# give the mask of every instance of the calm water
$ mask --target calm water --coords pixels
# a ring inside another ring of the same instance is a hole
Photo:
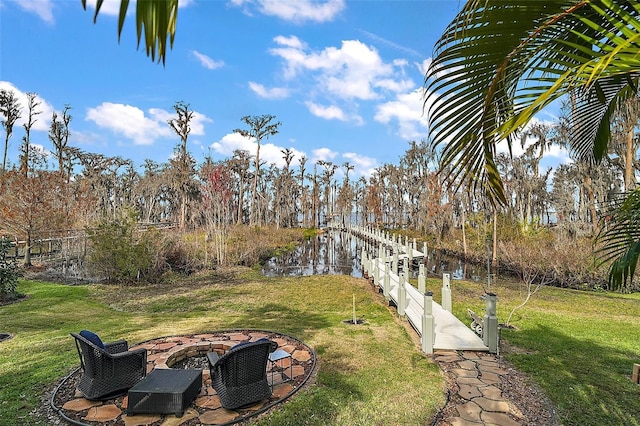
[[[275,257],[266,262],[262,270],[265,275],[272,276],[301,276],[329,274],[341,274],[362,277],[360,257],[362,246],[360,240],[348,233],[337,231],[328,231],[299,245],[294,251],[279,257]],[[468,264],[457,258],[444,255],[439,251],[435,250],[428,253],[428,258],[423,260],[425,264],[425,270],[429,276],[440,276],[444,273],[450,273],[453,279],[460,279],[464,278],[477,281],[486,281],[486,267]],[[417,277],[418,269],[418,264],[416,260],[411,275]]]

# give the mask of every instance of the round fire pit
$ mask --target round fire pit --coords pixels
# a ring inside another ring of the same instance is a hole
[[[316,368],[316,355],[312,348],[296,338],[276,332],[257,330],[230,330],[209,333],[162,337],[139,343],[130,347],[129,350],[144,347],[147,351],[147,372],[157,369],[202,369],[202,388],[196,398],[184,413],[181,426],[193,426],[201,424],[232,424],[241,422],[265,412],[289,398],[308,383]],[[207,353],[215,351],[221,354],[229,350],[238,343],[257,340],[262,338],[268,338],[278,344],[278,349],[289,354],[286,358],[270,364],[273,374],[269,372],[270,385],[272,389],[272,397],[248,407],[241,407],[233,411],[222,409],[219,399],[211,385]],[[81,369],[77,368],[60,382],[53,394],[50,403],[61,417],[73,424],[95,426],[107,424],[122,424],[126,415],[126,394],[106,401],[88,401],[76,394],[76,387],[81,375]],[[158,414],[148,421],[155,425],[170,419],[170,415],[162,415]]]

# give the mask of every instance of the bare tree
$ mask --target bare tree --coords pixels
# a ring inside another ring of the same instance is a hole
[[[257,143],[256,154],[254,161],[254,180],[252,190],[250,209],[250,225],[254,225],[256,202],[258,196],[257,189],[259,176],[260,160],[260,148],[262,140],[274,135],[278,133],[278,129],[281,124],[280,122],[272,122],[276,117],[272,115],[263,115],[259,116],[245,116],[240,119],[250,128],[248,129],[236,129],[233,131],[243,136],[254,139]]]
[[[543,233],[538,235],[526,237],[523,235],[521,240],[516,241],[502,242],[499,245],[500,254],[499,255],[509,268],[519,276],[524,286],[525,293],[525,297],[523,301],[512,309],[505,324],[508,328],[515,312],[525,306],[535,294],[537,294],[542,287],[553,282],[553,252],[556,248],[553,240]]]
[[[187,150],[187,142],[191,129],[190,125],[194,115],[194,111],[190,110],[190,106],[182,101],[178,101],[173,107],[178,117],[167,120],[169,125],[180,138],[180,142],[176,149],[176,156],[171,161],[173,173],[172,180],[174,188],[177,190],[180,201],[179,223],[180,229],[184,229],[186,223],[188,199],[198,190],[193,179],[195,172],[194,166],[195,162]]]
[[[9,145],[9,141],[12,135],[14,123],[21,117],[21,107],[19,102],[13,91],[8,91],[3,88],[0,92],[0,113],[1,117],[0,122],[5,130],[5,139],[4,150],[1,174],[5,174],[8,149]]]
[[[36,100],[37,94],[33,92],[29,92],[26,94],[27,98],[27,106],[28,114],[27,119],[23,126],[25,130],[25,134],[23,138],[23,143],[21,147],[20,164],[20,169],[25,178],[29,175],[29,169],[31,150],[31,143],[30,139],[31,133],[31,129],[37,120],[36,116],[42,113],[42,110],[37,109],[41,102]]]
[[[52,142],[54,147],[54,153],[57,159],[60,175],[66,178],[67,182],[70,177],[71,167],[69,164],[69,160],[67,148],[70,135],[69,126],[72,116],[68,113],[71,108],[68,104],[63,108],[62,116],[58,119],[58,113],[54,111],[52,115],[52,120],[49,132],[49,138]]]

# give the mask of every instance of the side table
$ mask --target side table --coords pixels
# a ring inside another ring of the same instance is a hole
[[[127,415],[142,413],[172,413],[181,418],[185,409],[198,394],[202,385],[202,370],[180,369],[155,369],[129,390],[128,395]]]
[[[290,381],[292,378],[292,371],[293,365],[292,360],[292,356],[289,352],[279,349],[271,353],[270,353],[268,358],[271,364],[270,366],[271,376],[271,386],[273,390],[274,384],[274,370],[278,363],[283,360],[289,358],[289,373],[288,377]]]

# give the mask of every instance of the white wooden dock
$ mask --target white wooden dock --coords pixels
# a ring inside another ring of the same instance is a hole
[[[413,259],[420,259],[426,255],[426,243],[422,252],[417,250],[415,238],[411,243],[406,236],[403,242],[401,238],[373,228],[349,227],[348,231],[364,241],[361,259],[365,276],[373,280],[373,285],[380,289],[387,300],[396,306],[401,317],[406,318],[420,336],[423,351],[431,354],[435,350],[462,350],[495,352],[497,348],[497,318],[495,314],[495,295],[493,295],[492,308],[487,310],[484,320],[485,324],[483,337],[479,336],[466,325],[451,313],[451,292],[448,274],[443,275],[442,304],[433,301],[432,293],[426,291],[424,270],[421,263],[417,288],[410,284],[405,276],[412,264]]]

